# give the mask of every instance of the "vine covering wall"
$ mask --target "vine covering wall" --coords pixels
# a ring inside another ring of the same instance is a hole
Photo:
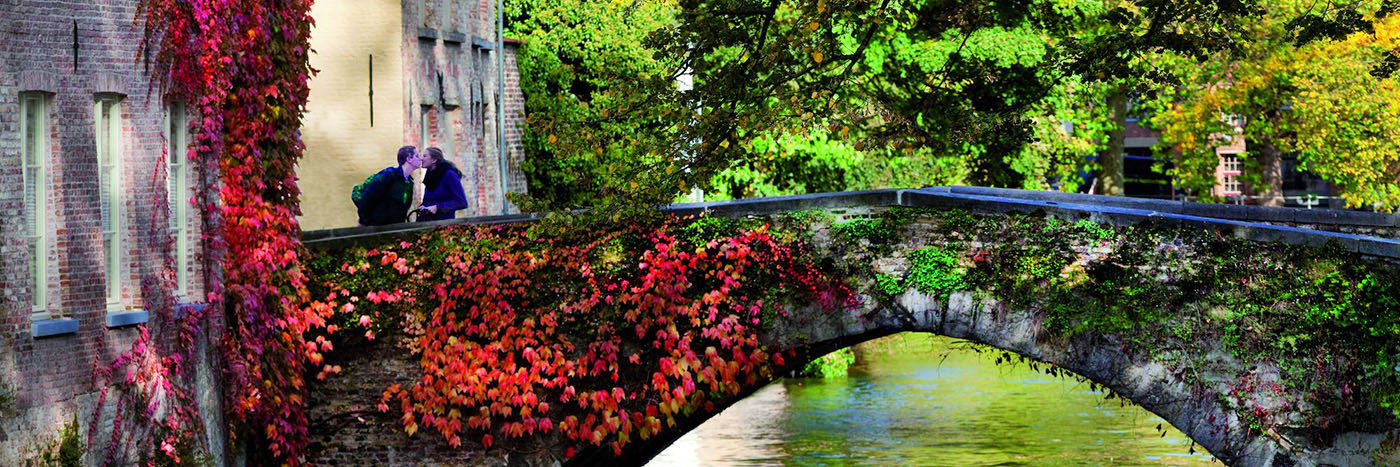
[[[515,438],[556,433],[571,443],[562,456],[572,458],[577,449],[596,448],[618,453],[633,440],[645,440],[675,425],[678,418],[696,411],[713,411],[715,400],[733,396],[787,367],[790,356],[764,346],[757,335],[764,321],[786,312],[781,304],[796,295],[834,310],[856,304],[849,288],[822,271],[805,243],[790,232],[759,224],[738,231],[721,219],[707,218],[693,224],[675,219],[644,219],[624,227],[578,223],[554,232],[550,226],[466,227],[443,229],[409,241],[315,258],[311,264],[315,299],[310,308],[329,321],[326,335],[314,338],[319,351],[378,342],[409,348],[422,371],[411,383],[387,385],[376,403],[378,411],[394,413],[408,435],[429,430],[455,447],[467,440],[489,449],[499,437]],[[340,370],[334,365],[324,368],[319,378]]]
[[[217,196],[202,191],[199,200],[206,233],[202,243],[211,264],[220,264],[221,270],[209,278],[209,307],[193,309],[180,318],[181,336],[192,333],[213,313],[226,324],[219,343],[224,371],[225,400],[236,439],[258,447],[248,453],[259,464],[275,459],[298,464],[306,433],[304,368],[311,355],[302,334],[320,324],[315,316],[300,315],[306,297],[298,223],[298,190],[293,169],[303,150],[298,131],[307,93],[311,1],[142,0],[137,20],[145,25],[144,49],[154,52],[154,85],[166,87],[168,98],[185,102],[198,117],[192,120],[189,159],[208,173],[217,174]],[[184,434],[155,445],[155,460],[180,462],[175,443],[197,429],[190,418],[181,418],[158,423],[167,430]],[[178,353],[164,358],[172,364],[126,372],[132,374],[170,373],[177,380],[189,377]],[[112,364],[113,370],[133,362],[151,361],[154,349],[138,342],[129,359]],[[173,395],[178,402],[182,390],[165,387],[145,391],[147,400]]]

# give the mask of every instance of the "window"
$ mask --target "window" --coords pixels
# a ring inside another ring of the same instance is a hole
[[[121,303],[121,290],[122,282],[120,273],[122,258],[121,242],[122,214],[122,188],[120,167],[122,152],[120,99],[115,96],[99,96],[94,105],[95,136],[99,177],[99,197],[106,278],[107,282],[106,295],[109,309],[119,307]]]
[[[422,105],[420,115],[420,142],[417,149],[421,152],[425,150],[433,139],[430,135],[430,131],[434,129],[430,122],[432,116],[433,106]]]
[[[22,93],[20,97],[20,128],[23,171],[25,234],[26,244],[29,254],[29,288],[31,296],[31,313],[42,314],[47,310],[48,229],[47,202],[49,187],[47,168],[49,158],[47,141],[49,133],[47,118],[48,110],[48,97],[38,93]]]
[[[1242,188],[1239,176],[1241,173],[1241,162],[1237,154],[1221,154],[1222,185],[1223,195],[1237,195],[1242,193]]]
[[[1241,193],[1241,186],[1237,175],[1228,175],[1224,177],[1223,185],[1223,189],[1226,195],[1237,195]]]
[[[1237,154],[1222,154],[1222,167],[1223,172],[1237,174],[1241,173],[1241,165]]]
[[[188,297],[190,251],[188,229],[189,216],[188,187],[187,140],[188,118],[183,103],[171,103],[166,106],[165,119],[167,170],[167,187],[170,229],[174,242],[174,261],[177,296]]]

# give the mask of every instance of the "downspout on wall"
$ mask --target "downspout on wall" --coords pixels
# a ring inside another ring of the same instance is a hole
[[[502,206],[501,214],[510,214],[510,203],[506,198],[508,184],[507,180],[509,176],[505,126],[505,54],[503,33],[504,25],[504,0],[495,0],[497,16],[496,35],[496,48],[498,79],[498,88],[496,112],[497,121],[496,125],[499,163]]]

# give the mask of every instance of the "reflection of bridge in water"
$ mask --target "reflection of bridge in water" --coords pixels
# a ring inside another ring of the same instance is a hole
[[[856,464],[861,465],[1052,465],[1081,464],[1125,466],[1193,466],[1220,465],[1198,445],[1194,450],[1188,437],[1160,418],[1136,406],[1104,398],[1104,394],[1070,378],[1051,377],[1022,365],[995,364],[995,355],[963,348],[951,340],[923,333],[905,333],[853,346],[858,363],[847,377],[829,379],[811,378],[782,378],[738,402],[686,434],[648,463],[647,467]]]
[[[907,276],[914,267],[910,253],[931,248],[953,251],[955,268],[977,268],[988,250],[1004,254],[1008,264],[1030,271],[1042,264],[1038,251],[1058,248],[1072,256],[1048,271],[1075,284],[1087,273],[1115,285],[1113,290],[1068,287],[1042,291],[1046,298],[1058,293],[1075,303],[1122,302],[1157,281],[1172,295],[1173,312],[1150,326],[1138,322],[1130,335],[1091,332],[1064,336],[1047,331],[1045,303],[994,295],[964,283],[944,294],[907,288],[881,300],[869,289],[863,309],[826,315],[812,306],[791,308],[791,316],[763,323],[760,337],[770,349],[791,350],[809,357],[896,332],[921,331],[983,343],[1031,360],[1050,364],[1051,371],[1074,371],[1161,416],[1225,462],[1235,465],[1290,465],[1294,462],[1352,465],[1395,456],[1396,421],[1382,417],[1349,424],[1352,428],[1311,426],[1306,395],[1281,385],[1269,394],[1261,389],[1281,380],[1281,369],[1267,361],[1243,361],[1220,351],[1218,314],[1202,284],[1174,282],[1200,265],[1240,259],[1213,255],[1253,255],[1266,262],[1304,261],[1335,268],[1344,263],[1393,275],[1386,265],[1400,263],[1400,241],[1366,235],[1396,236],[1400,223],[1395,216],[1367,213],[1211,205],[1079,195],[955,187],[846,193],[677,206],[671,211],[684,214],[706,211],[715,216],[766,216],[801,210],[823,210],[835,218],[814,231],[813,248],[836,262],[861,262],[880,275]],[[926,208],[884,248],[873,248],[864,239],[855,244],[834,234],[834,225],[879,214],[893,206]],[[711,415],[699,411],[677,421],[678,428],[629,445],[618,460],[608,451],[584,452],[576,462],[639,464]],[[334,248],[353,243],[372,243],[451,223],[308,232],[304,240],[313,249]],[[1211,337],[1180,339],[1194,347],[1172,349],[1173,361],[1151,352],[1141,353],[1129,344],[1138,340],[1165,339],[1194,327]],[[1067,223],[1082,226],[1083,235],[1059,239],[1071,244],[1038,244],[1027,237],[999,236],[998,232],[1052,230]],[[1123,255],[1159,255],[1149,264],[1123,267]],[[985,216],[958,224],[939,213],[951,210]],[[1118,239],[1105,225],[1144,225]],[[1261,433],[1252,413],[1266,413],[1276,421]],[[518,217],[459,220],[454,222],[508,222],[529,220]],[[1108,318],[1152,312],[1129,308],[1116,309]],[[1295,254],[1292,249],[1332,244],[1332,248]],[[357,436],[368,432],[344,428],[335,436]],[[329,385],[366,384],[348,376]],[[355,358],[387,358],[392,354],[368,352]],[[1259,242],[1241,250],[1231,238]],[[542,459],[562,457],[546,445]],[[1383,409],[1362,407],[1362,414],[1384,414]],[[1242,287],[1231,279],[1210,287]],[[1242,277],[1244,284],[1268,277]],[[1007,216],[1027,212],[1047,217]]]

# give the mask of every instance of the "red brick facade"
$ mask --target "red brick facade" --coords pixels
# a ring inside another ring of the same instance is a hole
[[[147,303],[171,303],[163,298],[173,292],[163,278],[164,267],[174,258],[165,157],[166,105],[151,83],[139,51],[141,32],[134,23],[136,0],[61,1],[57,0],[3,0],[0,4],[0,248],[0,309],[4,312],[0,327],[0,385],[13,388],[9,419],[0,419],[0,465],[18,465],[36,456],[35,448],[49,442],[64,422],[76,415],[85,432],[95,401],[94,363],[108,363],[137,337],[135,323],[146,321],[146,316],[169,316],[168,310],[146,310]],[[47,172],[38,182],[46,187],[45,257],[31,258],[27,236],[24,155],[26,138],[20,133],[22,96],[39,96],[47,133],[41,135]],[[98,98],[118,99],[119,117],[115,192],[118,197],[118,278],[107,277],[95,118]],[[188,246],[187,295],[176,300],[181,303],[203,302],[205,291],[199,207],[190,204],[185,226]],[[33,314],[30,268],[33,261],[44,261],[47,305]],[[200,164],[188,164],[189,187],[208,187],[216,175],[203,170]],[[107,283],[119,279],[122,298],[114,302],[107,301]],[[153,335],[160,337],[163,319],[151,320]],[[189,202],[193,189],[174,198]],[[101,461],[90,453],[87,462]]]
[[[495,47],[495,19],[492,0],[403,0],[403,54],[405,89],[404,116],[405,144],[440,147],[463,172],[463,187],[469,198],[470,207],[464,215],[502,215],[502,189],[496,127],[497,96],[500,92]],[[505,128],[507,160],[506,193],[527,191],[522,167],[521,136],[525,118],[524,97],[520,90],[516,60],[517,41],[505,41]]]

